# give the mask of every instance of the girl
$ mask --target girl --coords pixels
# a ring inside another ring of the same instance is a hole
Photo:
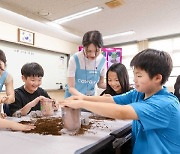
[[[130,86],[129,82],[129,78],[128,73],[126,68],[123,64],[119,63],[118,63],[111,65],[106,74],[106,90],[105,90],[100,94],[101,96],[105,94],[111,94],[109,95],[113,96],[124,93],[130,90],[131,89],[133,89]]]
[[[180,102],[180,76],[179,74],[174,85],[174,94],[179,100]]]

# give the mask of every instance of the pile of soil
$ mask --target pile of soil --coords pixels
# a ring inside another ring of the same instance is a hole
[[[21,121],[18,123],[27,124],[33,124],[37,127],[36,128],[28,131],[22,131],[25,133],[35,133],[43,135],[62,135],[61,131],[63,128],[62,118],[60,117],[52,117],[48,118],[37,118],[37,120],[33,121]],[[81,125],[81,127],[78,132],[77,132],[73,135],[82,135],[91,128],[91,127],[93,123],[91,122],[87,125]]]
[[[111,120],[111,121],[115,120],[115,119],[107,117],[99,116],[91,116],[88,118],[96,120]]]
[[[22,121],[19,123],[26,124],[33,124],[37,127],[36,128],[28,131],[24,131],[24,133],[36,133],[44,135],[61,135],[61,134],[60,130],[63,129],[62,119],[58,117],[59,118],[52,117],[50,118],[38,118],[35,122],[33,121]]]

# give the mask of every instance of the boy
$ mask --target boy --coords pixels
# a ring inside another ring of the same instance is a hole
[[[62,106],[66,106],[74,108],[83,108],[91,111],[103,116],[107,116],[112,118],[121,119],[132,119],[133,121],[132,127],[133,149],[133,154],[180,154],[180,105],[177,98],[172,94],[168,92],[166,88],[162,86],[168,79],[172,70],[172,60],[170,56],[166,52],[150,49],[146,49],[135,56],[132,60],[130,64],[133,68],[135,87],[136,88],[124,94],[112,97],[92,96],[75,96],[68,99],[62,102]]]
[[[40,110],[40,101],[42,101],[44,99],[50,98],[50,97],[45,90],[39,87],[42,83],[42,78],[44,75],[44,71],[42,67],[37,63],[33,62],[31,63],[27,63],[24,65],[23,66],[21,70],[22,78],[22,79],[25,84],[22,86],[16,89],[15,90],[15,102],[9,105],[9,109],[11,117],[12,116],[16,116],[17,111],[20,111],[21,115],[26,115],[30,112],[33,111]]]

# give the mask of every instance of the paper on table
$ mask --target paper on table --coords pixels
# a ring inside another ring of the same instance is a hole
[[[0,134],[0,145],[1,153],[14,153],[15,151],[19,154],[25,154],[23,153],[30,154],[34,153],[41,154],[49,154],[49,153],[53,154],[62,153],[71,154],[75,152],[77,150],[83,147],[94,143],[110,134],[110,132],[114,131],[122,127],[131,122],[131,121],[116,120],[112,121],[108,120],[102,120],[94,123],[91,129],[83,135],[75,136],[71,136],[67,134],[66,134],[59,136],[44,135],[34,134],[27,134],[20,132],[2,131],[1,129]],[[18,118],[13,118],[7,117],[15,121],[30,120],[30,116],[24,116],[26,117]],[[56,115],[56,116],[61,115],[59,111]],[[11,145],[11,148],[9,148],[9,145]],[[89,120],[96,121],[92,119],[91,119]]]

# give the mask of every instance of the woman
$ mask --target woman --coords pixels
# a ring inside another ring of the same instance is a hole
[[[71,57],[69,61],[68,74],[68,83],[66,87],[65,96],[65,98],[69,97],[72,95],[77,95],[75,96],[82,95],[87,95],[91,96],[94,95],[95,91],[95,85],[98,84],[96,85],[100,88],[106,89],[106,85],[104,81],[104,77],[106,72],[105,58],[101,53],[101,49],[103,45],[102,34],[98,31],[90,31],[86,33],[85,33],[83,37],[82,43],[83,47],[83,51],[81,52],[76,53]]]
[[[106,74],[106,90],[105,90],[100,94],[101,96],[105,94],[111,94],[109,95],[113,96],[124,93],[128,91],[133,88],[130,88],[129,79],[128,73],[126,68],[123,64],[119,63],[118,63],[111,65]]]

